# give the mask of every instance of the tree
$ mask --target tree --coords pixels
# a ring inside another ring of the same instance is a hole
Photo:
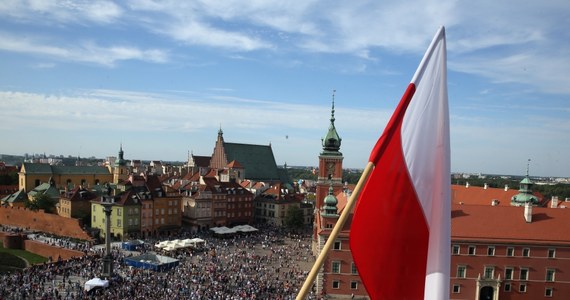
[[[48,195],[46,194],[42,194],[38,193],[33,197],[32,201],[27,201],[25,205],[28,209],[34,210],[38,210],[42,209],[43,210],[47,213],[51,213],[55,212],[55,206],[56,202]]]
[[[297,206],[294,205],[289,207],[285,220],[285,225],[290,229],[294,231],[296,231],[302,229],[304,225],[304,220],[303,211]]]

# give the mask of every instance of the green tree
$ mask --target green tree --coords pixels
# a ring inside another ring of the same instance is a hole
[[[39,193],[35,195],[31,201],[27,201],[25,206],[29,209],[34,210],[38,210],[42,209],[47,213],[55,213],[56,203],[49,195],[43,194],[39,194]]]
[[[285,220],[285,224],[288,229],[295,231],[302,229],[304,225],[304,220],[303,211],[297,206],[290,206],[287,212],[287,214]]]

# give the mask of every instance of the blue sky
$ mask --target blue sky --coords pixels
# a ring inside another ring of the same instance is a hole
[[[570,71],[570,4],[567,0],[539,1],[314,1],[148,1],[0,1],[0,82],[1,154],[40,153],[104,157],[116,155],[121,142],[127,159],[186,160],[188,151],[198,155],[211,155],[220,125],[228,142],[271,144],[278,164],[299,165],[316,165],[330,117],[332,91],[335,90],[336,126],[342,140],[345,167],[364,168],[370,152],[410,80],[434,34],[441,25],[446,26],[448,55],[448,80],[451,126],[452,171],[524,175],[527,159],[531,159],[531,175],[570,177]]]

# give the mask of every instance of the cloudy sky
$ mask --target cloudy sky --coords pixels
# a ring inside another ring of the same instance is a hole
[[[451,123],[452,171],[524,175],[527,159],[531,159],[531,175],[570,177],[570,31],[570,4],[567,0],[395,1],[278,1],[264,0],[242,1],[91,1],[5,0],[0,2],[0,139],[0,154],[39,153],[104,157],[117,154],[121,142],[127,159],[185,160],[189,151],[197,155],[211,155],[219,128],[223,128],[225,141],[231,142],[272,145],[277,164],[315,166],[330,119],[332,94],[335,89],[335,123],[342,140],[345,167],[364,168],[370,152],[415,71],[429,43],[440,26],[446,26],[448,54],[448,83]]]

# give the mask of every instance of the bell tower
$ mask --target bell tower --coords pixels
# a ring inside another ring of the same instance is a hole
[[[322,140],[322,151],[319,156],[319,170],[317,182],[316,199],[316,209],[321,209],[324,204],[323,202],[325,198],[329,193],[329,188],[332,188],[333,195],[343,190],[342,175],[342,166],[343,156],[340,151],[341,139],[336,130],[334,123],[335,119],[334,115],[335,111],[334,104],[336,91],[333,91],[332,100],[332,105],[330,122],[328,130],[325,136]]]
[[[122,181],[124,181],[128,179],[129,173],[128,168],[124,159],[124,153],[122,148],[122,144],[121,144],[117,159],[116,159],[114,168],[113,173],[113,183],[117,184],[118,183]]]

